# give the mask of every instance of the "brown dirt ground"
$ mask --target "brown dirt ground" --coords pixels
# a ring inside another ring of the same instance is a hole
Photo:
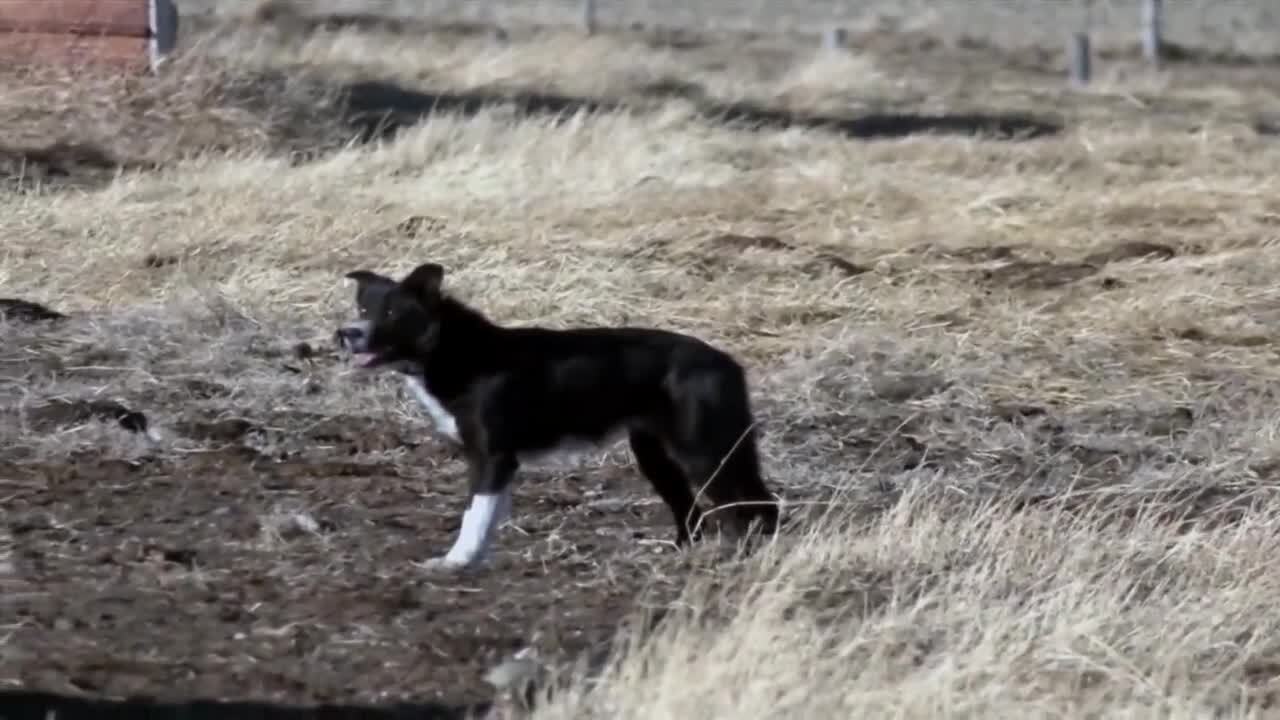
[[[677,561],[663,543],[672,532],[663,507],[638,501],[643,486],[628,468],[606,467],[571,477],[531,473],[519,496],[518,530],[506,529],[491,568],[458,582],[426,575],[411,564],[447,550],[459,524],[463,488],[460,468],[436,469],[448,457],[430,441],[414,448],[417,462],[395,464],[364,458],[366,451],[402,441],[415,445],[413,429],[348,417],[317,424],[294,418],[315,443],[305,454],[289,457],[262,453],[234,440],[181,457],[106,461],[89,456],[51,463],[8,457],[0,460],[0,489],[5,499],[5,529],[13,537],[18,584],[7,592],[6,613],[14,622],[11,646],[21,648],[18,679],[30,687],[107,696],[228,697],[304,702],[385,701],[402,691],[416,701],[436,699],[460,703],[487,700],[493,691],[480,680],[486,669],[533,639],[521,631],[554,622],[560,635],[539,647],[576,654],[607,639],[647,585],[663,594],[662,569]],[[562,552],[539,563],[522,556],[531,542],[544,546],[552,535]],[[237,423],[195,423],[183,429],[220,431],[224,440],[235,436]],[[277,508],[304,507],[311,524]]]
[[[211,698],[293,704],[431,702],[463,708],[495,699],[483,673],[525,646],[566,660],[603,647],[637,603],[662,605],[681,585],[669,516],[629,465],[615,462],[568,471],[524,469],[514,525],[504,528],[489,567],[461,578],[432,576],[412,564],[445,552],[456,535],[465,501],[464,465],[453,451],[395,416],[330,416],[284,409],[251,419],[226,416],[229,388],[217,382],[194,379],[120,401],[53,398],[0,416],[48,436],[92,423],[125,437],[157,426],[147,410],[186,399],[213,401],[219,410],[193,404],[165,426],[184,441],[181,451],[167,446],[126,459],[91,449],[56,458],[16,443],[0,450],[1,542],[12,550],[0,580],[7,639],[0,674],[27,689],[98,698],[148,697],[172,702]],[[118,349],[79,344],[74,352],[6,353],[0,359],[5,375],[29,382],[89,375],[128,361]],[[9,317],[27,326],[27,347],[58,340],[66,317],[28,314]],[[340,362],[335,353],[307,348],[276,367],[282,375]]]

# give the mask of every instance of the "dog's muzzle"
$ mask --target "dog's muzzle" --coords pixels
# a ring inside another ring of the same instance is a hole
[[[335,334],[335,343],[343,350],[354,353],[367,352],[369,339],[369,335],[367,323],[359,322],[340,327]]]

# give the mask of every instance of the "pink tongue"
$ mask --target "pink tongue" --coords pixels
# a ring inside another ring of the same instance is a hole
[[[354,362],[357,366],[366,367],[373,363],[376,358],[376,354],[372,353],[354,353],[353,358]]]

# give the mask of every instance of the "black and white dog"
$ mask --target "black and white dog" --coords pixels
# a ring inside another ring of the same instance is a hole
[[[674,514],[677,546],[698,538],[702,518],[692,487],[703,488],[714,503],[727,506],[740,533],[754,528],[769,536],[777,530],[780,509],[760,475],[753,417],[744,370],[731,356],[695,338],[662,330],[635,328],[590,328],[561,330],[533,327],[503,327],[442,291],[443,267],[425,262],[399,281],[363,269],[345,275],[355,282],[359,319],[336,330],[336,340],[358,367],[391,369],[404,375],[408,389],[430,417],[437,432],[459,446],[469,466],[471,499],[454,545],[444,557],[426,561],[427,568],[470,568],[484,559],[496,527],[510,516],[514,475],[523,461],[574,445],[597,445],[626,432],[639,468]]]

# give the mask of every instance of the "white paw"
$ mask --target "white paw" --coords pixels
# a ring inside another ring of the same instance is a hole
[[[473,564],[455,560],[446,557],[437,557],[414,563],[417,567],[430,573],[437,574],[454,574],[462,572],[471,568]]]

